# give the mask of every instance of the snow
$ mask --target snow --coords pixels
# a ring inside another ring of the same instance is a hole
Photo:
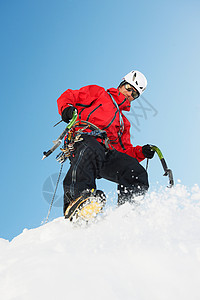
[[[103,299],[170,300],[195,300],[200,299],[200,187],[196,184],[190,189],[179,183],[172,189],[165,188],[149,193],[136,209],[128,203],[117,209],[107,208],[105,214],[99,217],[96,223],[85,226],[76,226],[60,217],[38,228],[24,231],[10,242],[0,238],[0,298],[4,300],[67,299]]]

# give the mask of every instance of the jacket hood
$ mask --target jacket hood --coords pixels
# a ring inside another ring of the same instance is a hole
[[[131,106],[129,101],[125,97],[122,93],[120,93],[118,89],[114,88],[111,88],[106,91],[108,92],[113,96],[119,107],[120,111],[124,110],[125,111],[130,111]]]

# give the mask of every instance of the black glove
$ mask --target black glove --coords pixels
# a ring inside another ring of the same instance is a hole
[[[72,118],[73,117],[73,113],[76,109],[72,106],[68,106],[70,107],[67,107],[63,110],[62,115],[62,120],[67,123],[69,123],[69,122]]]
[[[142,153],[144,154],[145,158],[149,158],[149,159],[153,158],[155,151],[156,150],[153,150],[151,146],[148,144],[146,146],[145,144],[142,148]]]

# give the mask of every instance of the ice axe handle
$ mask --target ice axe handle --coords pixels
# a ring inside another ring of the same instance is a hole
[[[166,162],[164,158],[161,158],[161,162],[164,170],[165,172],[164,176],[167,176],[167,172],[168,168]]]

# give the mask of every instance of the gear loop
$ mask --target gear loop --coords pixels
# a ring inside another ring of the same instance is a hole
[[[93,136],[97,138],[101,138],[104,143],[106,148],[109,149],[108,142],[109,144],[109,139],[105,130],[100,129],[95,125],[87,121],[76,121],[75,123],[67,133],[65,137],[64,138],[64,144],[62,148],[60,148],[61,152],[57,155],[56,160],[60,163],[64,163],[66,159],[68,159],[72,154],[75,149],[74,144],[78,142],[81,142],[83,139],[82,135],[89,135]],[[84,131],[86,130],[91,130],[89,131]]]

